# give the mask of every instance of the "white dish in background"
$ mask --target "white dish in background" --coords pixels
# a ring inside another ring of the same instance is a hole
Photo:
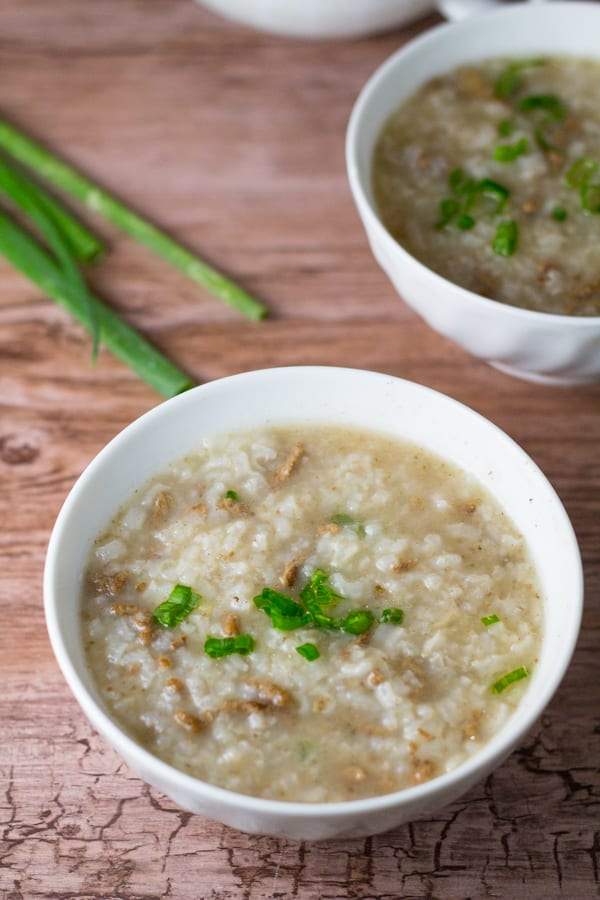
[[[579,550],[568,516],[549,482],[524,451],[494,425],[460,403],[420,385],[377,373],[335,368],[304,367],[245,373],[204,385],[161,404],[129,426],[103,449],[79,478],[60,512],[49,544],[44,577],[45,612],[52,646],[65,678],[91,723],[145,781],[171,797],[178,805],[244,831],[311,840],[378,833],[434,811],[457,798],[500,764],[537,720],[557,688],[570,661],[579,630],[583,585]],[[503,728],[473,757],[454,770],[421,785],[387,795],[347,802],[306,804],[258,799],[209,785],[166,764],[133,741],[106,712],[86,664],[79,617],[83,574],[92,542],[134,490],[173,461],[193,450],[204,437],[234,430],[307,422],[352,425],[381,432],[413,442],[457,464],[478,479],[497,499],[524,536],[540,580],[544,604],[544,625],[540,658],[521,703]]]
[[[374,201],[371,182],[373,150],[383,124],[399,105],[429,79],[462,65],[492,57],[562,54],[600,58],[600,4],[585,2],[555,2],[512,6],[431,30],[390,57],[372,76],[360,94],[352,113],[347,131],[346,154],[350,186],[375,257],[405,301],[425,319],[429,325],[476,356],[517,377],[556,384],[578,384],[600,380],[600,317],[571,317],[521,309],[479,296],[445,279],[415,259],[389,233],[381,221]]]
[[[226,17],[258,29],[285,36],[318,39],[358,37],[399,27],[435,9],[435,0],[196,0],[201,4]]]

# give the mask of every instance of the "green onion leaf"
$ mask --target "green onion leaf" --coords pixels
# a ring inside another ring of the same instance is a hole
[[[260,595],[253,598],[254,605],[272,619],[271,623],[277,630],[290,631],[311,625],[312,617],[302,606],[291,598],[268,587],[264,587]]]
[[[242,634],[237,636],[223,638],[207,637],[204,644],[204,650],[207,655],[215,659],[224,657],[232,654],[249,655],[255,648],[255,642],[253,637],[248,634]]]
[[[520,111],[525,112],[543,111],[552,119],[556,121],[560,121],[564,119],[567,111],[566,107],[560,98],[553,94],[540,94],[538,95],[530,95],[522,98],[518,105]]]
[[[385,624],[402,625],[404,618],[404,613],[402,609],[398,608],[386,608],[381,612],[380,622]]]
[[[492,242],[492,248],[497,255],[508,257],[514,254],[518,243],[518,224],[513,220],[505,220],[498,225],[495,236]]]
[[[499,162],[507,163],[515,160],[520,156],[529,152],[529,141],[525,138],[523,138],[512,144],[497,145],[494,151],[494,159]]]
[[[437,230],[441,230],[448,225],[459,211],[460,209],[460,204],[455,198],[446,198],[441,200],[439,206],[439,218],[435,226]]]
[[[310,643],[306,643],[297,647],[296,648],[296,652],[301,655],[305,659],[311,662],[319,658],[320,654],[319,650],[314,644]]]
[[[597,172],[599,168],[599,163],[595,160],[589,157],[581,157],[574,162],[565,175],[565,181],[568,186],[572,188],[580,188],[591,181],[593,177]]]
[[[511,119],[505,119],[500,121],[497,128],[499,136],[504,137],[508,137],[514,132],[515,128],[515,124]]]
[[[237,503],[241,501],[238,493],[234,490],[228,490],[224,495],[224,499],[232,500]]]
[[[551,214],[553,219],[558,222],[564,222],[567,218],[568,214],[566,208],[559,206],[553,208]]]
[[[491,614],[483,617],[481,619],[482,624],[486,627],[493,625],[501,621],[499,617],[495,614]]]
[[[373,626],[375,619],[373,615],[369,610],[364,609],[362,610],[355,610],[350,612],[340,621],[339,626],[344,632],[355,635],[360,635],[366,632]]]
[[[199,604],[201,600],[201,596],[190,587],[182,584],[177,584],[170,593],[169,597],[154,610],[153,615],[154,620],[164,628],[172,629],[181,623]]]
[[[529,672],[526,667],[522,666],[503,676],[494,683],[492,684],[491,689],[493,693],[499,694],[505,690],[508,686],[529,676]]]
[[[332,515],[331,522],[336,525],[348,527],[353,529],[360,538],[365,537],[366,533],[364,525],[355,520],[347,514],[343,513]]]

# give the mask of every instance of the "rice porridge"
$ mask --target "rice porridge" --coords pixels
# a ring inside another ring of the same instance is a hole
[[[93,546],[83,588],[82,627],[88,662],[107,710],[134,739],[168,763],[207,782],[257,797],[310,802],[339,801],[383,794],[423,782],[458,766],[483,746],[507,720],[521,699],[540,646],[542,606],[535,573],[523,539],[496,501],[468,474],[426,451],[376,433],[348,428],[309,425],[236,433],[205,441],[196,453],[178,461],[134,494]]]
[[[458,69],[428,82],[400,107],[383,128],[373,156],[373,190],[383,222],[396,240],[425,265],[457,284],[495,300],[538,311],[581,316],[600,316],[600,255],[597,250],[600,233],[600,62],[566,57],[509,60],[497,59]]]

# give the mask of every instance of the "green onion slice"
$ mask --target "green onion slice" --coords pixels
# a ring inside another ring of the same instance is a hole
[[[512,256],[516,250],[518,242],[518,224],[513,220],[505,220],[498,225],[495,236],[492,242],[492,248],[497,255],[508,257]]]
[[[508,119],[504,119],[499,122],[497,130],[500,137],[509,137],[514,132],[515,128],[515,124],[512,120]]]
[[[234,654],[247,655],[251,653],[255,648],[255,642],[253,637],[248,634],[242,634],[237,636],[223,638],[207,637],[204,644],[204,650],[207,655],[215,659]]]
[[[385,624],[402,625],[404,618],[404,611],[399,608],[386,608],[381,612],[380,622]]]
[[[296,647],[296,652],[309,662],[312,662],[320,657],[320,653],[318,649],[314,644],[310,643],[306,643]]]
[[[368,631],[374,625],[375,618],[369,610],[364,609],[360,609],[349,612],[343,620],[338,625],[344,632],[355,635],[360,635]]]
[[[234,490],[227,490],[224,495],[224,499],[232,500],[237,503],[240,502],[240,497],[238,493]]]
[[[559,206],[555,206],[552,210],[551,214],[553,219],[558,222],[562,222],[566,220],[568,216],[567,210],[563,207]]]
[[[499,694],[512,684],[528,677],[529,673],[528,669],[524,666],[521,666],[503,676],[491,685],[491,689],[493,693]]]
[[[348,527],[355,531],[359,537],[363,537],[367,534],[363,523],[358,522],[349,515],[344,513],[339,513],[332,516],[331,521],[334,524],[345,527]]]
[[[496,161],[505,163],[512,162],[522,155],[528,153],[529,149],[529,141],[525,138],[523,138],[512,144],[505,144],[496,146],[493,156]]]
[[[496,96],[501,99],[507,100],[511,97],[521,88],[523,81],[521,74],[524,69],[539,66],[545,64],[545,59],[541,58],[532,58],[517,61],[510,63],[502,72],[497,79],[494,86]]]
[[[495,614],[491,614],[483,617],[481,619],[482,624],[486,627],[499,623],[501,621],[499,617]]]
[[[298,603],[291,598],[268,587],[264,587],[260,595],[254,597],[253,601],[256,607],[270,617],[273,628],[284,631],[290,631],[310,625],[312,621],[311,615]]]
[[[460,208],[460,204],[455,198],[446,198],[441,200],[439,206],[439,218],[435,227],[440,230],[450,223],[459,212]]]
[[[574,162],[566,173],[565,177],[565,181],[568,186],[572,188],[580,188],[585,184],[589,183],[600,167],[597,161],[589,157],[581,157]]]
[[[523,97],[519,103],[519,110],[526,113],[540,111],[546,113],[548,117],[556,121],[560,121],[565,118],[567,110],[565,105],[559,97],[553,94],[539,94]]]
[[[170,593],[169,597],[154,610],[153,615],[154,620],[164,628],[172,629],[181,623],[199,604],[201,600],[201,596],[190,587],[182,584],[177,584]]]

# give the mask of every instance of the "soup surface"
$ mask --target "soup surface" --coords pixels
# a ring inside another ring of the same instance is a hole
[[[167,762],[206,781],[250,795],[294,801],[340,801],[381,794],[417,784],[457,767],[491,738],[518,705],[539,648],[542,611],[536,577],[523,540],[497,502],[472,477],[424,450],[371,432],[314,425],[230,434],[208,441],[136,492],[93,546],[84,587],[82,625],[88,661],[108,710],[137,741]]]
[[[600,62],[570,58],[492,60],[475,67],[461,68],[428,82],[389,119],[380,136],[374,155],[373,182],[375,197],[384,224],[399,243],[424,264],[455,283],[490,298],[513,305],[553,313],[584,316],[600,314],[600,255],[597,250],[600,235]]]

